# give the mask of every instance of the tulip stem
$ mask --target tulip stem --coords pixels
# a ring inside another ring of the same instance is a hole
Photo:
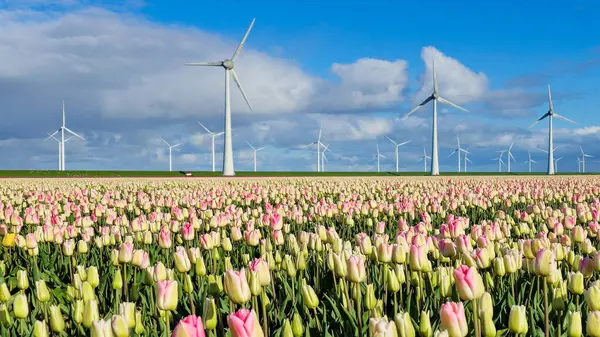
[[[312,309],[314,310],[314,316],[316,321],[317,327],[320,333],[322,331],[321,328],[320,322],[317,314],[316,308]]]
[[[129,297],[128,296],[128,283],[126,267],[127,264],[125,262],[123,265],[123,272],[122,270],[123,276],[123,291],[124,297],[126,302],[128,302]]]
[[[361,287],[360,283],[357,283],[353,286],[357,287],[357,292],[360,294],[357,296],[356,305],[356,310],[358,326],[359,331],[358,332],[358,336],[362,336],[362,323],[363,325],[362,318],[362,298]]]
[[[477,299],[473,299],[472,301],[473,311],[473,320],[475,329],[475,336],[477,337],[481,337],[480,328],[479,330],[478,313],[478,306]]]
[[[263,291],[263,296],[261,299],[263,326],[263,331],[265,335],[265,336],[269,336],[268,325],[268,320],[267,309],[266,300],[267,296],[266,291]]]
[[[545,319],[545,337],[549,337],[550,336],[549,331],[549,319],[548,300],[548,286],[546,281],[544,279],[544,299]]]

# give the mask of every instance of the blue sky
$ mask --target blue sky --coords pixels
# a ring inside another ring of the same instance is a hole
[[[182,62],[221,59],[231,54],[253,16],[257,21],[236,67],[256,113],[251,115],[237,92],[233,92],[235,169],[246,170],[252,165],[245,141],[269,147],[259,154],[259,169],[313,170],[316,154],[297,146],[312,141],[322,124],[324,139],[332,148],[328,170],[374,170],[372,159],[376,142],[389,159],[381,164],[383,170],[392,170],[393,147],[383,136],[413,141],[401,150],[400,165],[403,170],[419,170],[423,167],[416,163],[424,145],[430,153],[431,108],[426,108],[407,121],[399,118],[430,91],[430,59],[436,58],[441,94],[473,111],[469,115],[451,108],[440,110],[440,169],[456,170],[456,161],[448,158],[458,136],[473,153],[471,170],[496,170],[492,152],[508,147],[515,139],[516,170],[524,170],[528,149],[539,163],[533,169],[544,170],[545,157],[534,148],[546,147],[546,122],[527,130],[527,126],[547,110],[546,85],[551,83],[557,111],[579,123],[556,122],[555,142],[561,145],[556,156],[564,156],[560,170],[577,171],[575,151],[582,145],[588,153],[600,158],[598,139],[600,120],[594,108],[600,103],[597,80],[600,76],[600,26],[594,23],[600,4],[590,0],[532,2],[508,1],[431,1],[409,2],[385,1],[287,1],[229,2],[165,1],[29,0],[0,2],[0,56],[5,60],[0,68],[0,96],[9,112],[0,128],[0,155],[14,159],[2,165],[11,169],[48,169],[56,167],[56,144],[43,142],[43,136],[60,125],[60,100],[67,100],[67,126],[83,134],[88,142],[71,141],[67,146],[67,169],[163,169],[168,167],[167,156],[157,137],[186,142],[173,158],[174,169],[204,169],[210,166],[209,140],[195,122],[201,120],[212,129],[222,129],[222,75],[220,70],[181,67]],[[217,168],[220,164],[222,141],[217,140]],[[587,170],[600,170],[600,164],[588,163]]]

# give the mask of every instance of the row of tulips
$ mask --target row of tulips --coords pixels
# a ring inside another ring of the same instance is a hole
[[[0,335],[5,336],[280,336],[479,336],[600,336],[600,258],[598,182],[591,178],[566,179],[512,180],[437,180],[414,182],[395,180],[316,181],[306,180],[179,182],[118,181],[4,182],[0,186]]]

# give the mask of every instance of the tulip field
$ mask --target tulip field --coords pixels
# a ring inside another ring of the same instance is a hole
[[[349,336],[421,337],[562,336],[600,336],[600,177],[412,177],[213,179],[0,179],[0,336],[180,337]]]

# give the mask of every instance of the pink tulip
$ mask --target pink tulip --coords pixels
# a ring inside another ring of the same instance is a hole
[[[275,245],[279,246],[284,244],[284,240],[283,233],[281,230],[275,230],[271,232],[272,239]]]
[[[214,245],[213,243],[212,236],[209,234],[203,234],[201,235],[200,236],[200,243],[201,247],[205,250],[210,250],[212,249]]]
[[[203,324],[201,318],[194,315],[189,315],[178,323],[173,331],[171,337],[205,337],[205,333]]]
[[[277,213],[273,213],[275,214],[271,214],[270,221],[270,226],[271,230],[281,230],[283,225],[283,223],[281,215]]]
[[[448,337],[462,337],[467,336],[468,332],[468,327],[465,315],[463,303],[461,302],[458,303],[454,302],[449,302],[441,305],[440,312],[440,323],[443,328],[448,332]]]
[[[251,231],[246,231],[245,234],[246,243],[250,246],[258,246],[260,238],[260,232],[257,230],[253,230]]]
[[[351,255],[347,261],[347,278],[352,282],[356,283],[360,283],[366,281],[366,276],[365,261],[361,256]]]
[[[175,310],[177,306],[178,300],[178,285],[177,281],[167,280],[162,281],[157,281],[157,296],[156,303],[157,307],[161,310]]]
[[[469,267],[465,265],[462,265],[454,270],[454,275],[456,283],[456,287],[459,295],[462,300],[471,300],[480,298],[483,294],[485,290],[482,279],[480,275],[475,267]]]
[[[241,309],[236,312],[228,315],[227,320],[228,325],[231,332],[231,337],[265,337],[257,317],[254,311],[245,309]]]
[[[187,222],[182,226],[181,230],[182,236],[184,240],[189,241],[193,240],[194,238],[194,230],[192,224],[188,222]]]
[[[427,265],[428,261],[426,247],[425,245],[419,245],[412,244],[410,247],[410,253],[409,258],[410,266],[411,270],[416,271],[422,271]]]
[[[159,233],[158,243],[161,248],[169,248],[172,246],[171,237],[171,233],[168,227],[162,227]]]

